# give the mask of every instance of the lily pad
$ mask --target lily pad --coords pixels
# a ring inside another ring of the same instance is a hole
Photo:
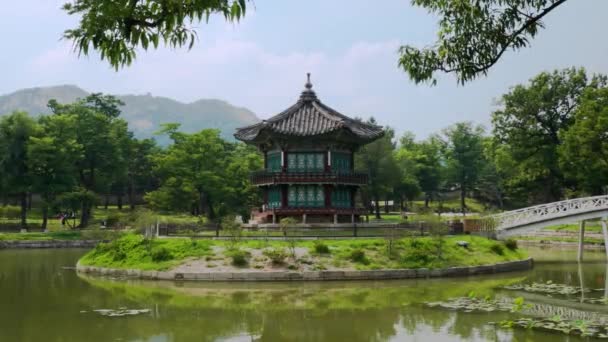
[[[112,309],[101,309],[93,310],[93,312],[95,312],[103,316],[110,317],[117,317],[132,316],[149,313],[151,311],[148,309],[134,309],[120,308],[116,310]]]
[[[591,337],[604,339],[608,339],[608,327],[602,324],[595,322],[579,320],[563,320],[558,317],[546,318],[541,319],[533,318],[519,318],[513,321],[509,320],[489,324],[494,324],[502,328],[518,328],[540,330],[559,333],[569,335],[577,335],[585,337]]]
[[[451,310],[458,310],[466,312],[483,312],[506,311],[513,311],[513,305],[511,302],[504,300],[495,300],[478,298],[468,296],[470,297],[460,297],[454,298],[441,302],[430,302],[424,303],[430,307],[438,307]]]
[[[583,289],[577,286],[572,286],[564,284],[558,284],[550,282],[546,283],[519,284],[510,285],[502,287],[503,289],[524,291],[527,292],[542,293],[550,295],[554,294],[559,295],[574,295],[582,293],[587,293],[592,291],[588,289]]]

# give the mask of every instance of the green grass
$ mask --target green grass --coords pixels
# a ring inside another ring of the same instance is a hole
[[[91,251],[81,258],[79,262],[83,265],[92,265],[104,267],[123,268],[135,268],[145,270],[162,270],[167,269],[178,264],[185,259],[191,257],[212,256],[211,246],[213,245],[213,241],[209,240],[196,240],[179,238],[173,239],[155,239],[149,240],[140,235],[132,234],[125,234],[125,236],[108,243],[100,243]],[[167,257],[160,260],[154,260],[154,256],[158,254],[162,250],[168,252]]]
[[[321,269],[329,265],[364,270],[375,269],[422,268],[440,268],[458,266],[469,266],[491,264],[507,261],[520,260],[526,257],[525,251],[508,249],[500,242],[476,236],[451,236],[442,238],[432,237],[405,238],[393,241],[393,249],[390,256],[387,249],[388,239],[361,239],[323,240],[324,244],[328,246],[330,253],[321,255],[315,253],[315,240],[297,241],[296,245],[307,249],[313,262]],[[205,257],[224,259],[227,255],[216,255],[212,246],[228,248],[231,242],[223,240],[196,240],[185,238],[155,239],[147,240],[140,235],[127,234],[122,237],[109,243],[100,244],[81,259],[79,263],[86,265],[115,268],[133,268],[147,270],[165,270],[177,265],[192,257],[198,258]],[[240,240],[237,248],[246,249],[289,248],[287,241]],[[360,260],[353,260],[353,251],[363,250],[365,257]],[[164,249],[161,254],[167,257],[159,261],[152,260],[160,249]],[[467,241],[470,248],[459,247],[456,241]]]
[[[444,212],[460,212],[460,201],[459,197],[454,199],[448,199],[441,202],[441,207]],[[485,212],[486,208],[484,204],[473,198],[466,198],[466,205],[469,212],[480,213]],[[413,201],[414,206],[413,211],[418,211],[423,210],[424,206],[424,201]],[[436,211],[440,204],[437,200],[429,203],[429,208],[434,212]]]
[[[122,232],[113,230],[91,229],[85,229],[83,230],[71,230],[53,231],[45,233],[41,232],[11,233],[0,233],[0,241],[55,241],[78,240],[112,240],[123,234]]]
[[[55,231],[57,232],[41,233],[36,232],[20,233],[0,233],[0,240],[25,241],[41,241],[64,240],[78,240],[82,239],[82,231]]]
[[[131,211],[128,206],[124,206],[121,211],[115,206],[109,206],[108,209],[101,207],[94,208],[92,212],[92,216],[89,223],[89,227],[94,228],[100,227],[103,221],[110,222],[115,222],[121,226],[127,227],[133,224],[137,219],[137,211]],[[138,210],[145,210],[144,214],[154,220],[158,219],[159,223],[174,225],[199,225],[206,222],[205,218],[182,213],[177,213],[155,212],[138,206]],[[8,227],[16,230],[20,228],[19,207],[13,206],[0,207],[0,229]],[[27,213],[27,222],[29,230],[40,230],[42,223],[42,209],[35,207]],[[50,231],[62,231],[67,229],[67,226],[62,226],[60,221],[53,212],[48,219],[46,228]]]
[[[574,224],[563,224],[551,226],[544,228],[544,230],[560,232],[579,232],[579,223]],[[602,231],[601,225],[599,221],[587,221],[585,227],[585,231],[593,233],[601,233]]]

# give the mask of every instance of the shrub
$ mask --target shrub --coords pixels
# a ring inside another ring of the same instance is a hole
[[[16,219],[20,218],[21,212],[21,208],[17,206],[0,206],[0,218],[11,219]]]
[[[295,260],[296,258],[296,247],[297,241],[295,238],[295,226],[298,222],[293,218],[288,217],[280,220],[280,228],[283,233],[286,240],[288,244],[291,256]]]
[[[106,216],[105,222],[105,226],[108,227],[118,227],[122,222],[123,224],[124,217],[125,215],[121,213],[111,213]]]
[[[229,255],[230,256],[232,260],[232,264],[235,266],[239,266],[239,267],[247,265],[248,261],[247,259],[248,253],[242,250],[238,249],[230,252]]]
[[[496,254],[499,255],[503,255],[504,253],[504,248],[502,244],[496,243],[492,245],[491,244],[490,250]]]
[[[325,243],[318,241],[316,243],[315,241],[314,248],[315,252],[319,254],[328,254],[330,253],[330,249],[329,248]]]
[[[235,218],[229,216],[222,219],[221,224],[222,229],[224,230],[229,238],[229,249],[233,249],[237,248],[237,247],[240,242],[242,238],[243,232],[241,225],[235,221]]]
[[[513,251],[518,249],[518,245],[516,240],[514,239],[508,239],[505,241],[505,245],[508,249]]]
[[[113,240],[121,236],[121,231],[116,231],[105,229],[94,228],[92,229],[85,229],[81,231],[81,235],[82,239],[87,240]]]
[[[264,249],[263,254],[271,260],[273,264],[283,264],[285,259],[287,256],[285,249],[281,248],[274,248],[270,249]]]
[[[154,247],[156,248],[152,248],[151,253],[152,260],[156,262],[171,260],[173,257],[171,253],[167,248],[163,247]]]
[[[359,249],[354,249],[350,254],[349,258],[354,262],[365,264],[369,264],[369,259],[367,259],[367,258],[364,251]]]

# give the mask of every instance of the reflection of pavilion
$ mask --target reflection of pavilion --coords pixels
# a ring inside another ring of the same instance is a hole
[[[321,102],[312,89],[309,73],[309,79],[298,101],[280,114],[256,124],[238,129],[234,136],[238,139],[255,146],[264,153],[264,170],[254,173],[251,177],[252,183],[262,189],[264,198],[264,207],[253,219],[259,223],[270,221],[276,223],[281,217],[296,217],[304,223],[325,222],[355,222],[364,211],[355,205],[355,199],[359,186],[367,184],[369,175],[354,172],[354,153],[360,147],[377,139],[384,134],[381,127],[355,120],[339,113]]]

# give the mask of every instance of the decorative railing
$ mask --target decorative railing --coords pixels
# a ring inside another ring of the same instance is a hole
[[[512,228],[534,223],[581,214],[589,213],[599,211],[608,210],[608,195],[580,198],[550,203],[535,206],[506,212],[484,218],[490,221],[493,221],[493,225],[496,230],[500,230]]]
[[[250,179],[252,184],[257,185],[279,184],[292,183],[320,183],[329,184],[333,183],[338,184],[343,184],[364,185],[368,184],[368,175],[363,173],[350,173],[328,172],[279,172],[260,171],[252,173]]]
[[[324,207],[286,207],[284,208],[280,208],[268,209],[269,212],[273,212],[277,214],[300,214],[304,213],[317,214],[348,214],[363,215],[368,211],[364,208],[355,208],[333,207],[326,208]]]

